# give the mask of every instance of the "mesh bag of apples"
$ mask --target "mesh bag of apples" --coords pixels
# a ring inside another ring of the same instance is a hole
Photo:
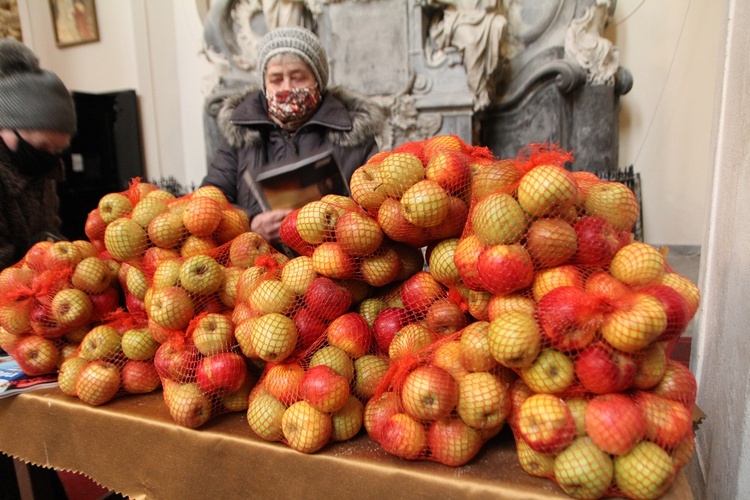
[[[21,261],[0,272],[0,346],[15,358],[24,373],[32,376],[56,372],[61,363],[73,354],[82,338],[90,328],[119,306],[120,296],[116,278],[117,266],[114,262],[100,258],[99,253],[92,243],[82,240],[72,241],[41,241],[32,246]]]
[[[670,352],[698,308],[699,294],[695,286],[668,266],[663,252],[645,243],[631,241],[630,232],[639,213],[636,198],[624,184],[602,181],[588,173],[567,171],[564,166],[573,157],[553,147],[534,145],[513,161],[496,162],[476,174],[471,207],[463,236],[446,250],[452,254],[457,289],[462,291],[474,315],[489,319],[488,344],[495,361],[520,375],[513,388],[513,411],[509,420],[518,444],[519,459],[526,472],[554,479],[570,496],[595,499],[609,494],[639,499],[658,497],[670,487],[678,469],[691,457],[693,445],[692,412],[695,402],[696,381],[687,368],[669,359]],[[480,185],[483,173],[494,182]]]

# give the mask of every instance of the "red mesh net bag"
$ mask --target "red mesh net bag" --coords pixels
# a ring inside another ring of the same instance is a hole
[[[0,271],[0,346],[15,358],[22,370],[29,376],[55,372],[60,363],[72,353],[84,332],[92,325],[120,306],[120,295],[113,269],[107,261],[100,259],[94,245],[87,241],[74,241],[42,242],[35,244],[18,264]]]
[[[129,394],[139,394],[152,392],[160,387],[160,380],[154,365],[154,356],[159,345],[149,334],[144,314],[133,314],[120,309],[107,316],[106,322],[94,326],[85,333],[73,356],[65,360],[60,366],[58,377],[59,386],[62,392],[93,406],[103,405],[114,398]]]
[[[348,312],[332,320],[319,340],[305,351],[300,351],[278,363],[268,362],[264,372],[249,398],[247,421],[252,431],[264,440],[282,442],[301,453],[314,453],[329,443],[349,440],[357,435],[363,426],[364,404],[372,397],[379,382],[384,377],[389,365],[388,358],[375,354],[373,330],[359,313]]]
[[[513,372],[500,366],[490,354],[487,342],[488,322],[475,322],[455,334],[443,336],[435,342],[417,352],[392,361],[388,372],[365,408],[364,421],[368,434],[388,452],[405,459],[437,461],[446,465],[455,466],[466,464],[477,454],[485,442],[499,432],[511,411],[510,382],[516,377]]]
[[[418,248],[445,238],[460,236],[466,221],[471,195],[471,179],[480,165],[491,162],[492,154],[485,148],[476,148],[466,144],[456,135],[446,135],[401,145],[392,151],[378,153],[353,173],[350,183],[352,198],[364,209],[375,217],[382,230],[390,239]]]

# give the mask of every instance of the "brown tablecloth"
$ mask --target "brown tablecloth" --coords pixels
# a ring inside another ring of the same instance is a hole
[[[387,454],[364,433],[350,442],[333,444],[312,455],[301,454],[281,444],[264,442],[252,434],[242,412],[222,415],[196,430],[181,427],[171,420],[160,393],[120,398],[100,407],[91,407],[54,389],[46,389],[0,399],[0,452],[37,465],[82,473],[107,488],[133,498],[173,499],[290,498],[334,498],[349,497],[366,499],[431,498],[493,498],[528,499],[569,498],[552,481],[527,475],[518,464],[512,435],[507,428],[489,442],[470,464],[454,468],[431,462],[405,461]],[[690,487],[681,471],[665,499],[693,499]]]

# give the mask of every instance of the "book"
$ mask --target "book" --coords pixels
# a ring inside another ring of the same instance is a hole
[[[0,398],[14,395],[20,393],[38,389],[54,387],[58,386],[58,373],[53,373],[36,376],[30,376],[25,374],[14,359],[10,357],[0,357]]]
[[[254,178],[246,171],[244,178],[253,193],[264,211],[276,209],[297,209],[312,201],[316,201],[329,194],[349,195],[347,183],[330,149],[326,149],[313,155],[301,158],[291,162],[271,164],[262,169]]]

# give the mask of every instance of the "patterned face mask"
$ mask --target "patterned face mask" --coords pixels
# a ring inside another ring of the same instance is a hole
[[[321,101],[321,96],[317,87],[311,88],[299,88],[279,91],[272,95],[266,95],[269,109],[269,115],[274,118],[286,128],[292,128],[311,115],[318,107]]]

